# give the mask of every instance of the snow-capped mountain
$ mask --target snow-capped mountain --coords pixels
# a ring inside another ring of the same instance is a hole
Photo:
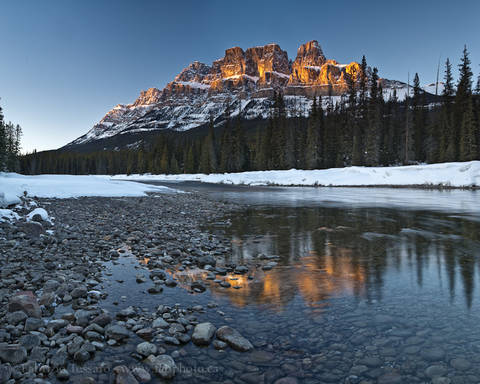
[[[347,89],[347,76],[357,80],[361,74],[361,66],[356,62],[341,64],[334,60],[327,60],[318,42],[314,40],[301,45],[293,62],[289,60],[287,53],[276,44],[271,44],[245,49],[238,47],[227,49],[224,57],[213,62],[211,66],[195,61],[182,71],[162,90],[151,88],[142,92],[135,102],[127,105],[119,104],[111,110],[88,132],[65,147],[69,147],[121,135],[169,129],[179,131],[183,131],[204,125],[213,117],[216,124],[221,122],[228,108],[229,116],[239,116],[246,119],[264,119],[268,117],[272,105],[271,97],[275,91],[280,91],[284,96],[288,116],[308,116],[314,95],[331,96],[330,100],[324,97],[323,102],[337,102]],[[390,97],[395,89],[398,99],[403,99],[407,92],[407,84],[397,81],[381,79],[385,98]]]

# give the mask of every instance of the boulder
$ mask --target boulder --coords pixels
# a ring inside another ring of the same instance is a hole
[[[18,344],[14,344],[0,343],[0,360],[4,363],[9,363],[15,365],[22,363],[27,359],[27,351],[22,345]]]
[[[175,376],[177,367],[172,357],[168,355],[161,355],[157,356],[151,355],[146,358],[144,362],[148,365],[153,372],[159,376],[164,379],[170,379]]]
[[[40,318],[42,314],[41,309],[34,294],[30,291],[21,291],[13,295],[9,302],[8,307],[8,312],[12,312],[21,311],[25,312],[28,316],[36,318]]]
[[[115,384],[138,384],[138,382],[131,372],[130,371],[126,366],[122,365],[123,366],[118,366],[113,369],[113,371],[115,375]]]
[[[215,333],[216,328],[213,324],[209,322],[204,322],[206,323],[201,323],[196,325],[193,332],[192,337],[192,341],[197,345],[209,345]]]
[[[243,352],[253,349],[253,345],[236,330],[228,326],[223,326],[216,331],[216,337],[220,340],[226,342],[232,349]]]

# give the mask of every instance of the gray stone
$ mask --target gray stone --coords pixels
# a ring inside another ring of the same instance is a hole
[[[153,344],[148,342],[143,342],[139,344],[138,344],[136,348],[137,353],[138,353],[143,356],[146,357],[150,355],[154,355],[157,353],[157,349],[156,345]]]
[[[29,317],[29,318],[26,319],[25,326],[25,331],[33,331],[37,330],[43,326],[44,325],[44,321],[42,319]]]
[[[461,371],[465,371],[470,369],[472,365],[469,361],[463,358],[455,358],[450,361],[450,365],[457,370]]]
[[[70,294],[74,300],[75,299],[85,297],[87,296],[87,288],[84,286],[80,286],[75,288],[74,288]]]
[[[122,365],[123,366],[118,366],[113,369],[113,371],[115,375],[115,384],[138,384],[138,382],[136,379],[127,367]]]
[[[68,355],[66,351],[62,349],[59,349],[52,358],[51,361],[51,365],[56,369],[66,366]]]
[[[68,371],[69,370],[64,369],[60,369],[62,370],[58,371],[57,376],[56,376],[58,380],[65,381],[69,379],[70,375]]]
[[[12,297],[9,302],[8,307],[8,312],[12,312],[21,311],[25,312],[30,317],[40,318],[42,313],[39,305],[33,293],[29,291],[25,292],[19,292]]]
[[[127,329],[124,327],[120,325],[110,325],[106,330],[106,335],[110,338],[119,341],[129,337],[129,333]]]
[[[432,378],[442,376],[448,372],[447,368],[441,365],[431,365],[433,366],[429,366],[425,371],[426,376],[430,378]]]
[[[158,318],[153,321],[152,326],[154,328],[167,328],[169,327],[169,323],[165,321],[165,320],[161,318]]]
[[[238,351],[243,351],[241,352],[248,351],[253,349],[253,345],[236,330],[228,326],[223,326],[216,331],[216,337],[222,341],[226,342],[230,347]]]
[[[197,345],[209,345],[216,331],[216,327],[210,322],[204,322],[206,323],[201,323],[195,326],[192,336],[192,341]]]
[[[28,351],[32,350],[35,346],[36,347],[40,345],[40,340],[39,336],[32,334],[28,334],[23,336],[20,338],[20,344]]]
[[[138,367],[132,369],[132,372],[139,382],[146,383],[150,381],[151,381],[151,376],[145,369]]]
[[[16,325],[26,320],[28,316],[27,315],[25,312],[21,311],[14,311],[16,312],[8,313],[6,317],[8,323],[14,325]]]
[[[395,372],[389,372],[377,378],[377,383],[380,384],[401,384],[402,382],[402,376],[399,374]]]
[[[161,355],[157,356],[151,355],[146,358],[144,362],[148,365],[153,372],[162,378],[166,379],[170,379],[174,377],[176,373],[177,368],[173,358],[168,355]]]
[[[14,344],[0,343],[0,360],[5,363],[10,363],[14,365],[20,364],[26,360],[27,356],[27,351],[22,345],[18,344]]]
[[[12,376],[12,372],[13,370],[11,366],[2,364],[1,366],[0,364],[0,383],[7,383],[11,377]]]

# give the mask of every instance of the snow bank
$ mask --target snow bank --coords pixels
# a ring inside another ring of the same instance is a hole
[[[255,185],[304,186],[404,186],[415,185],[461,187],[471,187],[480,186],[480,161],[473,161],[469,162],[463,162],[391,167],[358,167],[336,168],[321,170],[298,170],[294,169],[279,171],[259,171],[238,173],[216,174],[207,175],[203,174],[156,175],[116,175],[112,179],[174,181],[198,181],[212,183]]]
[[[138,183],[113,180],[108,176],[87,176],[65,175],[49,175],[27,176],[14,173],[0,173],[0,207],[4,207],[21,201],[17,198],[23,195],[25,190],[29,196],[34,196],[48,198],[66,198],[88,196],[116,197],[125,196],[143,196],[147,192],[173,192],[174,190],[169,188]]]
[[[0,222],[8,220],[8,221],[17,220],[20,218],[18,214],[13,211],[9,209],[0,209]]]

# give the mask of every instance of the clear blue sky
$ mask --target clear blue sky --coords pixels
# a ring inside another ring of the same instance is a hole
[[[480,68],[480,0],[444,1],[440,0],[392,1],[231,1],[155,1],[45,0],[2,0],[0,14],[0,97],[6,119],[21,124],[24,130],[23,150],[57,148],[85,133],[115,104],[133,102],[141,90],[151,87],[161,88],[193,60],[209,63],[223,56],[224,50],[232,46],[248,47],[276,42],[294,59],[298,45],[309,40],[318,40],[326,56],[344,62],[360,59],[364,53],[370,65],[379,67],[381,77],[406,81],[408,71],[419,73],[422,84],[433,82],[439,55],[443,62],[448,55],[457,65],[464,43],[468,45],[476,78]]]

